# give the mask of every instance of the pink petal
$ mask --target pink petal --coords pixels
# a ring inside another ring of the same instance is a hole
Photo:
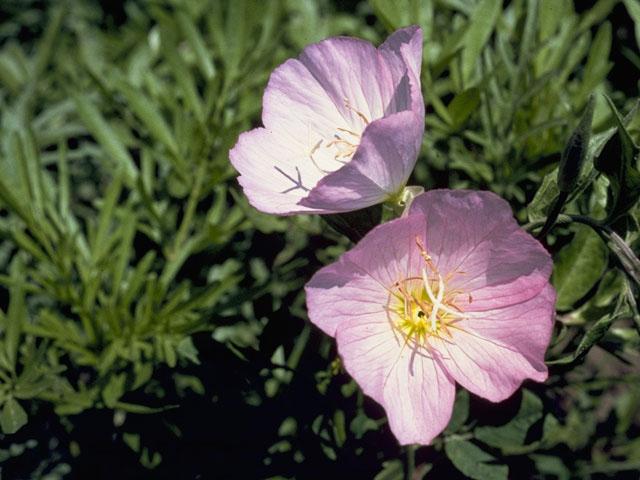
[[[307,213],[315,213],[313,208],[296,205],[305,196],[322,175],[317,170],[311,163],[287,161],[287,155],[295,160],[296,154],[295,147],[281,143],[275,133],[263,128],[258,128],[241,134],[237,143],[230,152],[230,160],[233,165],[241,174],[238,180],[242,186],[251,204],[264,212],[280,214]]]
[[[404,340],[400,337],[395,336],[389,325],[389,321],[384,314],[359,317],[339,326],[336,336],[338,349],[346,369],[360,385],[365,393],[381,404],[387,413],[390,427],[400,444],[429,444],[446,426],[450,420],[455,394],[455,383],[437,364],[433,359],[403,346]]]
[[[538,241],[520,229],[507,202],[491,192],[473,192],[461,190],[432,190],[415,198],[411,205],[409,215],[417,215],[426,221],[427,238],[425,247],[429,255],[433,256],[438,269],[443,276],[452,275],[447,284],[448,289],[461,288],[472,295],[472,302],[466,309],[470,311],[487,310],[522,302],[535,296],[547,285],[552,267],[551,257]]]
[[[344,322],[348,322],[356,316],[382,312],[386,315],[384,308],[389,302],[389,287],[398,280],[399,272],[413,271],[420,258],[415,245],[415,235],[424,235],[424,223],[419,217],[385,223],[375,228],[366,235],[366,239],[340,257],[339,261],[323,268],[317,272],[305,286],[307,306],[310,320],[329,335],[334,336],[339,325]]]
[[[555,293],[552,287],[548,284],[537,296],[524,302],[506,307],[473,315],[467,320],[460,321],[449,328],[452,334],[452,339],[433,341],[433,345],[441,355],[443,365],[456,381],[471,392],[495,402],[501,401],[511,396],[524,380],[528,378],[539,382],[546,381],[548,372],[543,358],[550,339],[555,316]]]
[[[318,82],[351,125],[361,125],[361,118],[351,109],[345,108],[345,103],[362,113],[370,121],[385,116],[385,110],[396,90],[389,67],[378,54],[378,50],[370,43],[359,39],[344,37],[337,37],[307,46],[300,55],[300,60]],[[406,88],[406,98],[409,98],[408,83]],[[408,103],[405,108],[409,108]]]
[[[420,81],[420,76],[422,60],[422,30],[417,26],[412,26],[393,32],[379,48],[380,53],[398,78],[407,66],[409,67],[408,75],[410,82],[411,99],[410,100],[410,107],[418,116],[424,116],[424,103],[421,90]]]
[[[411,111],[403,111],[372,122],[364,131],[360,144],[352,160],[340,169],[325,176],[299,204],[306,207],[331,211],[353,210],[366,207],[386,200],[398,194],[405,184],[414,166],[421,147],[421,139],[424,127],[422,121]]]
[[[284,138],[293,140],[307,145],[310,150],[319,139],[330,138],[335,134],[337,127],[344,128],[350,128],[350,124],[346,122],[341,113],[342,107],[338,109],[326,91],[309,71],[301,61],[290,59],[276,69],[271,75],[263,96],[263,112],[262,117],[265,127],[274,131]]]

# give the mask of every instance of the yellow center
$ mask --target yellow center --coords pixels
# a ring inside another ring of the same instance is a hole
[[[414,347],[427,346],[430,338],[451,338],[450,327],[459,320],[468,318],[458,304],[462,295],[466,296],[466,300],[471,304],[472,298],[470,293],[460,289],[446,289],[446,283],[455,274],[464,274],[464,272],[453,272],[444,279],[423,247],[418,237],[415,239],[425,264],[421,271],[421,275],[404,278],[399,271],[399,280],[390,286],[391,298],[387,310],[392,314],[390,318],[395,330],[399,332],[405,340],[404,344]]]

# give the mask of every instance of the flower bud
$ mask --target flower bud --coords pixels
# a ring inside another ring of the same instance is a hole
[[[557,184],[559,191],[568,193],[572,191],[578,182],[587,154],[591,131],[591,127],[595,105],[595,96],[592,94],[589,99],[588,105],[580,122],[570,137],[562,153],[560,163],[558,169]]]

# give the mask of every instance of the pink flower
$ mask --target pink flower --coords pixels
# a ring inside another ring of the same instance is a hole
[[[306,47],[298,59],[287,60],[272,73],[264,94],[262,119],[265,126],[242,134],[230,154],[230,161],[240,173],[239,180],[251,204],[264,212],[277,214],[345,212],[366,207],[399,196],[411,172],[421,148],[421,139],[424,132],[424,105],[420,84],[420,74],[422,54],[422,33],[419,27],[413,26],[395,32],[377,49],[370,43],[356,38],[336,37]]]
[[[407,216],[380,225],[367,234],[356,247],[342,255],[339,261],[318,271],[306,286],[308,312],[311,321],[329,335],[335,337],[344,366],[366,393],[385,407],[391,429],[401,444],[428,444],[445,428],[451,416],[456,382],[470,391],[493,402],[501,401],[511,396],[525,378],[544,382],[548,374],[544,359],[554,320],[555,293],[548,280],[552,269],[551,258],[539,242],[518,227],[507,202],[488,192],[436,190],[416,196]]]

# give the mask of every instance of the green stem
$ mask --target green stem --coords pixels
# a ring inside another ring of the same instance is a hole
[[[418,445],[413,444],[407,446],[407,477],[406,475],[407,480],[413,480],[414,476],[415,468],[415,453]]]
[[[560,193],[550,213],[547,218],[545,223],[542,229],[536,237],[538,240],[542,240],[552,228],[562,209],[568,197],[568,192],[560,192]]]
[[[593,229],[602,239],[610,251],[615,257],[618,262],[619,266],[636,287],[640,289],[640,259],[638,259],[633,251],[619,235],[611,228],[602,222],[587,216],[574,214],[569,214],[558,217],[564,223],[569,223],[574,222],[586,225]],[[550,215],[544,225],[542,230],[536,237],[540,239],[547,228],[547,232],[555,222],[555,218],[552,223],[548,220],[553,217]],[[531,231],[539,227],[542,222],[532,222],[522,227],[526,231]]]
[[[200,195],[205,171],[205,162],[202,161],[199,166],[191,193],[188,200],[183,219],[177,233],[172,253],[172,257],[179,251],[183,244],[190,229]]]

